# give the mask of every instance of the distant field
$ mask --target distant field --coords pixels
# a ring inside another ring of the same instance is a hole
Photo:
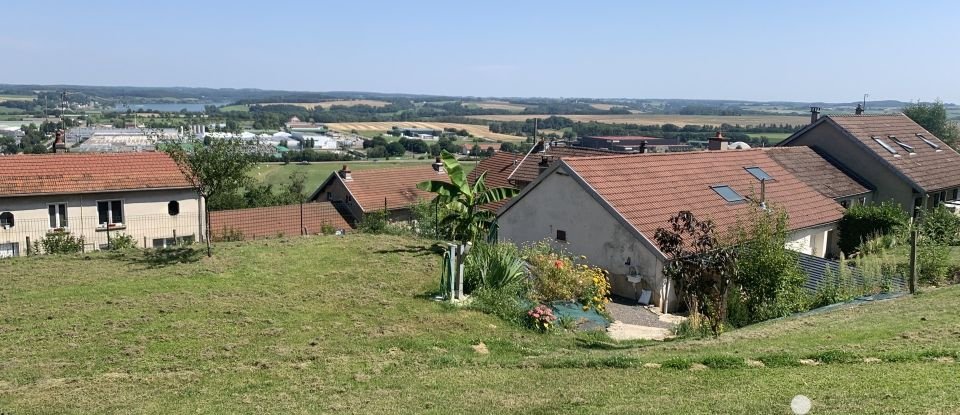
[[[751,133],[747,135],[753,138],[767,137],[771,144],[778,143],[789,137],[792,133]]]
[[[780,124],[803,125],[809,122],[809,117],[805,116],[763,115],[739,116],[672,115],[655,114],[629,114],[625,115],[559,115],[573,120],[586,122],[593,121],[608,123],[659,124],[692,125],[711,125],[718,126],[724,123],[746,125],[771,124]],[[536,115],[517,114],[519,115],[492,115],[470,116],[470,118],[498,121],[521,121],[531,118],[547,118],[550,114]]]
[[[25,112],[23,109],[0,106],[0,114],[20,114]]]
[[[390,103],[384,101],[355,99],[356,100],[343,100],[327,101],[308,103],[281,102],[267,103],[263,103],[259,105],[288,105],[301,106],[308,110],[312,110],[317,107],[320,107],[326,109],[334,105],[348,106],[367,105],[375,107],[382,107],[387,105]],[[221,107],[220,110],[225,112],[236,111],[245,112],[249,110],[249,105],[243,104],[245,105],[232,105]]]
[[[263,163],[256,165],[250,174],[253,178],[262,183],[271,184],[278,188],[290,183],[289,176],[295,172],[302,172],[306,173],[305,190],[308,195],[317,189],[322,182],[332,173],[340,169],[346,163],[352,171],[401,167],[421,165],[426,166],[431,163],[433,159],[423,160],[413,160],[408,158],[403,160],[375,161],[316,162],[306,165],[292,163],[285,165],[278,163]],[[464,168],[469,172],[474,168],[475,162],[464,163]]]
[[[480,125],[449,123],[417,122],[354,122],[352,123],[331,123],[325,124],[328,128],[339,131],[349,132],[354,129],[359,133],[366,131],[389,131],[394,126],[405,128],[421,128],[439,130],[446,128],[464,129],[473,135],[479,137],[483,137],[494,140],[513,141],[524,141],[523,137],[494,133],[490,132],[486,125]]]
[[[519,112],[524,110],[527,108],[524,106],[519,104],[515,104],[503,101],[483,101],[481,102],[474,102],[466,103],[465,107],[466,106],[471,107],[478,107],[484,109],[495,109],[502,110],[515,111]]]
[[[0,102],[11,101],[30,101],[36,98],[35,96],[29,95],[4,95],[0,94]]]
[[[235,112],[233,111],[242,112],[246,112],[250,109],[248,105],[230,105],[226,106],[220,107],[220,111],[225,112]]]
[[[622,107],[624,107],[624,105],[614,104],[592,103],[591,102],[590,106],[596,109],[602,110],[604,111],[608,111],[613,108]]]

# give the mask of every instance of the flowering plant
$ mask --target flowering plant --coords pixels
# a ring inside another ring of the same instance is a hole
[[[554,315],[551,308],[543,304],[539,304],[527,312],[530,321],[533,326],[543,331],[549,330],[557,319]]]

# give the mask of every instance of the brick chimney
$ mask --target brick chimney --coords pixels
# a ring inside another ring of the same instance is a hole
[[[443,166],[443,164],[440,157],[435,157],[435,161],[432,165],[433,170],[439,174],[445,174],[445,170]]]
[[[63,129],[58,129],[55,133],[55,140],[53,148],[54,153],[66,153],[67,149],[65,141],[65,133]]]
[[[811,117],[811,124],[812,124],[818,121],[820,112],[821,111],[821,107],[816,107],[812,106],[810,107]]]
[[[337,172],[340,177],[345,181],[352,181],[352,179],[351,172],[346,164],[342,165],[342,169]]]
[[[718,131],[715,136],[710,138],[708,144],[708,150],[715,151],[722,151],[728,149],[728,141],[724,136],[723,138],[722,132]]]

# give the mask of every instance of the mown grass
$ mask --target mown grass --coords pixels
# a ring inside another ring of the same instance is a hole
[[[306,165],[302,165],[295,162],[286,165],[279,163],[262,163],[253,168],[250,173],[253,178],[264,184],[271,184],[278,188],[290,183],[290,175],[295,172],[302,172],[306,175],[305,188],[308,194],[314,191],[332,173],[338,170],[346,163],[352,171],[387,168],[406,167],[421,165],[425,167],[433,162],[432,158],[420,160],[406,158],[402,161],[395,160],[369,161],[323,162],[316,162]],[[468,174],[477,163],[471,162],[464,162],[463,165]]]
[[[102,253],[63,257],[35,257],[0,260],[0,412],[11,413],[332,413],[789,413],[789,401],[799,393],[812,398],[814,413],[941,413],[960,407],[960,396],[954,392],[960,345],[959,288],[932,289],[921,295],[765,323],[727,333],[716,339],[616,343],[595,334],[537,334],[494,317],[432,301],[439,261],[428,243],[400,237],[359,235],[318,237],[218,244],[213,258],[183,254],[168,262],[155,255]],[[746,359],[761,361],[768,367],[747,367]],[[472,347],[483,342],[490,353],[480,354]],[[801,365],[798,359],[816,359],[819,365]],[[865,363],[867,357],[881,358],[879,363]]]

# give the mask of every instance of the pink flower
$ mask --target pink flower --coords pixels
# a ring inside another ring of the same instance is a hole
[[[554,264],[557,270],[558,269],[563,269],[565,264],[564,263],[562,260],[555,260]]]

